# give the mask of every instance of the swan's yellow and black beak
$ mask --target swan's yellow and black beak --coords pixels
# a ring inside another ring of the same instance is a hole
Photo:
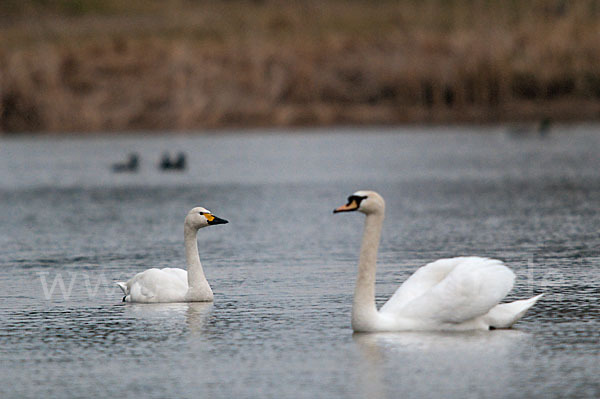
[[[359,205],[356,200],[351,200],[346,204],[339,207],[333,210],[333,213],[346,212],[355,211],[358,209]]]
[[[333,213],[345,212],[349,212],[358,210],[361,204],[361,202],[367,198],[367,196],[353,195],[349,197],[348,198],[348,203],[335,209],[334,209]]]
[[[214,215],[207,213],[206,212],[203,216],[207,219],[209,225],[226,224],[228,223],[228,221],[224,219],[222,219]]]
[[[348,198],[348,203],[335,209],[334,209],[333,213],[346,212],[357,211],[360,206],[361,201],[367,197],[356,196],[358,195],[353,195],[349,197]]]

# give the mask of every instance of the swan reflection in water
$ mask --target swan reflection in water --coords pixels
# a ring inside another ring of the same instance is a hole
[[[481,396],[500,394],[513,386],[512,382],[517,375],[512,364],[517,364],[530,350],[532,337],[528,333],[517,330],[497,330],[496,331],[434,332],[355,333],[352,337],[358,349],[361,369],[357,383],[364,397],[374,398],[399,397],[454,397],[453,393],[464,392],[464,387],[478,395],[477,389],[481,389]]]
[[[530,337],[528,333],[512,329],[507,330],[485,331],[447,332],[447,331],[415,332],[366,333],[353,333],[353,340],[362,348],[369,348],[384,351],[403,351],[408,352],[415,351],[446,352],[444,351],[473,350],[477,349],[488,350],[500,349],[508,345],[525,340]]]
[[[131,304],[126,306],[126,315],[138,319],[160,324],[167,331],[182,325],[182,321],[186,326],[188,331],[192,333],[201,333],[205,330],[206,324],[214,306],[212,302],[186,302],[184,303],[168,303],[146,304]]]

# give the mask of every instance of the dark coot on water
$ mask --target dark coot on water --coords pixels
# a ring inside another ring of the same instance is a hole
[[[126,162],[112,164],[112,168],[113,172],[137,172],[139,165],[139,156],[135,153],[130,153]]]
[[[159,164],[159,168],[163,170],[186,170],[186,155],[181,151],[173,161],[168,153],[164,153]]]

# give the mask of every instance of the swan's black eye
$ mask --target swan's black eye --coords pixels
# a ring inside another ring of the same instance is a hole
[[[206,213],[202,212],[199,212],[200,215],[204,215]]]

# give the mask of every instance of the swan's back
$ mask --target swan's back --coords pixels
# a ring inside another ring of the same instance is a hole
[[[126,296],[126,301],[139,302],[172,302],[183,301],[188,290],[187,273],[185,270],[174,268],[167,268],[161,269],[153,268],[137,274],[132,279],[127,282],[128,292]]]
[[[484,315],[504,298],[513,286],[515,276],[513,272],[509,269],[499,260],[475,257],[462,257],[439,260],[422,267],[403,283],[380,311],[383,314],[433,321],[439,323],[460,323]]]
[[[391,313],[398,309],[400,309],[410,301],[418,297],[430,289],[444,279],[458,264],[466,258],[460,257],[455,258],[441,259],[421,267],[406,280],[401,285],[392,296],[382,307],[380,311],[387,311]]]

